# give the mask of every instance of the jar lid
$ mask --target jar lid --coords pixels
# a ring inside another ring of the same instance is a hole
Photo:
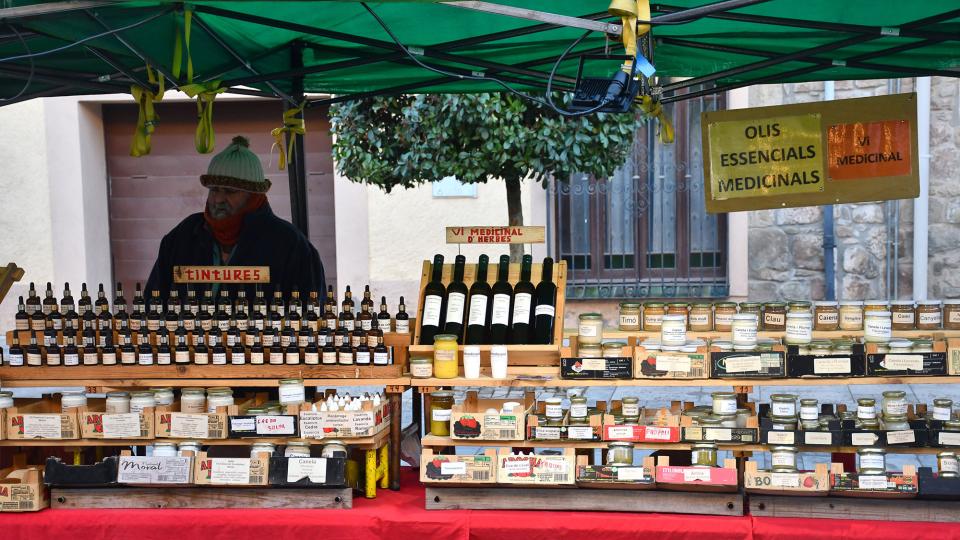
[[[736,398],[736,394],[732,392],[714,392],[710,394],[713,399],[724,398]]]
[[[681,347],[680,348],[680,352],[687,353],[693,353],[697,352],[697,348],[699,348],[695,345],[685,345]]]
[[[794,446],[789,446],[785,445],[783,446],[775,446],[770,448],[770,453],[777,452],[797,452],[797,448]]]
[[[674,346],[662,345],[660,348],[661,351],[666,352],[678,352],[683,348],[679,346]]]
[[[295,446],[298,447],[310,447],[310,444],[311,445],[309,441],[302,441],[294,440],[292,441],[288,441],[286,444],[287,447]]]
[[[344,446],[344,442],[340,440],[330,439],[332,440],[325,440],[324,442],[324,446],[335,445]]]
[[[732,320],[745,320],[756,321],[757,319],[756,314],[750,313],[740,313],[733,315]]]
[[[873,317],[890,318],[892,315],[890,311],[867,311],[865,314],[866,317]]]
[[[857,454],[885,454],[886,450],[882,448],[868,447],[866,448],[861,448],[857,450]]]
[[[433,362],[434,361],[430,358],[424,357],[413,357],[408,361],[412,364],[432,364]]]
[[[194,393],[206,393],[206,390],[204,388],[196,387],[186,387],[181,390],[181,394]]]
[[[947,398],[941,397],[942,398],[937,398],[933,399],[933,403],[936,404],[940,403],[941,404],[952,404],[952,400],[951,398]]]
[[[598,313],[584,313],[579,315],[579,319],[582,320],[602,320],[602,315]]]
[[[279,384],[298,384],[302,385],[305,381],[301,378],[290,378],[286,379],[283,379],[279,380]]]
[[[663,322],[671,321],[674,322],[681,322],[685,321],[685,316],[678,314],[667,314],[663,316]]]
[[[638,399],[640,398],[633,396],[622,397],[621,402],[624,403],[628,402],[631,403],[636,403],[640,400]]]
[[[733,343],[729,340],[715,340],[711,342],[711,346],[715,346],[722,349],[724,348],[728,348],[733,346]]]
[[[907,339],[893,339],[888,342],[888,347],[892,349],[893,348],[909,348],[913,346],[913,342]],[[932,341],[929,343],[932,344]]]
[[[943,300],[943,305],[960,305],[960,299],[947,299]]]
[[[630,309],[639,309],[642,305],[641,303],[637,302],[623,302],[619,304],[619,306],[622,310],[623,308]]]
[[[804,307],[808,307],[812,304],[811,303],[810,301],[800,300],[792,300],[794,301],[789,301],[788,304],[790,306]]]
[[[814,405],[818,404],[818,399],[814,398],[801,398],[800,401],[801,405]]]
[[[555,404],[562,403],[562,399],[558,397],[549,397],[551,398],[547,398],[544,400],[546,403]]]
[[[670,302],[666,305],[668,305],[668,307],[680,307],[687,308],[689,304],[685,302]]]
[[[935,306],[940,307],[942,303],[940,300],[937,300],[934,299],[930,300],[921,300],[917,302],[918,305],[929,306]]]
[[[438,334],[434,336],[434,341],[452,341],[456,342],[459,336],[452,334]]]
[[[570,397],[570,402],[573,403],[587,403],[587,398],[583,396],[572,396],[574,397]]]
[[[712,442],[698,442],[691,445],[691,449],[710,450],[717,450],[717,444]]]
[[[129,392],[123,391],[112,391],[114,392],[109,392],[105,395],[109,398],[122,398],[129,399],[130,395]],[[0,397],[4,396],[4,392],[0,392]]]
[[[132,394],[130,395],[135,398],[139,397],[143,398],[147,397],[152,398],[154,397],[154,393],[149,391],[138,391],[130,393]]]
[[[764,304],[765,309],[766,308],[770,308],[772,307],[777,308],[782,307],[786,307],[787,304],[784,302],[768,302]]]
[[[742,352],[753,351],[757,349],[757,347],[752,345],[735,345],[737,344],[733,345],[733,350],[737,352]]]
[[[780,401],[797,401],[797,396],[793,394],[772,394],[770,397],[771,400]]]
[[[207,397],[225,397],[227,396],[232,397],[232,390],[212,390],[207,393]]]
[[[655,308],[660,308],[665,306],[665,303],[661,302],[645,302],[647,303],[643,303],[644,307]]]
[[[861,301],[851,300],[843,300],[845,301],[840,301],[840,306],[862,307],[865,304]]]
[[[715,308],[716,307],[736,307],[737,303],[733,302],[725,301],[723,302],[718,302],[714,303]]]
[[[438,390],[440,391],[431,392],[430,394],[431,398],[445,398],[450,397],[451,399],[454,395],[453,391],[445,390]]]
[[[68,391],[62,393],[62,396],[71,396],[75,397],[79,396],[86,397],[86,396],[85,392],[81,391]]]
[[[739,304],[741,308],[757,308],[761,306],[762,305],[758,302],[742,302]]]
[[[710,308],[714,305],[709,302],[695,302],[690,305],[695,308]]]
[[[795,312],[788,312],[786,316],[789,319],[794,319],[798,318],[803,319],[812,319],[813,315],[809,311],[805,311],[799,312],[793,311]]]
[[[604,348],[618,348],[625,347],[627,346],[627,342],[619,341],[613,341],[611,342],[606,342],[602,344],[603,349]]]
[[[165,393],[174,391],[172,387],[158,387],[156,388],[152,388],[148,391],[155,393],[159,393],[161,392]]]
[[[890,305],[897,306],[911,306],[911,308],[915,304],[913,300],[895,300],[897,301],[892,301],[891,300]]]
[[[884,397],[891,398],[902,398],[906,396],[906,392],[901,390],[889,390],[882,393]]]
[[[876,401],[874,398],[858,398],[857,401],[858,404],[867,405],[875,405]]]
[[[173,448],[176,447],[176,443],[172,442],[165,442],[157,441],[152,444],[153,447],[169,447]]]
[[[211,387],[207,389],[207,394],[214,392],[224,391],[228,391],[232,392],[232,388],[224,386],[219,386],[217,387]]]
[[[202,442],[196,441],[182,441],[177,443],[179,447],[190,446],[200,446]]]
[[[634,446],[633,442],[623,441],[617,441],[608,443],[608,448],[633,448]]]
[[[943,458],[954,458],[956,457],[956,453],[952,451],[942,451],[937,454],[938,457]]]
[[[0,391],[0,397],[11,397],[13,396],[13,392],[11,391]]]
[[[812,304],[816,307],[836,307],[839,303],[835,301],[816,301]]]

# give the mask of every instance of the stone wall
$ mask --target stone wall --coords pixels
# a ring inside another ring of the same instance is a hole
[[[913,199],[891,202],[834,205],[835,253],[835,286],[838,299],[912,298]],[[749,221],[750,297],[757,300],[823,298],[826,290],[823,245],[823,212],[831,207],[806,207],[751,212]],[[955,200],[960,193],[960,101],[958,95],[960,84],[957,80],[934,77],[932,81],[929,237],[929,297],[960,297],[960,274],[951,270],[960,264],[960,203]],[[750,107],[818,101],[823,99],[823,82],[757,86],[750,90]],[[913,92],[913,79],[890,83],[886,80],[840,81],[835,82],[835,99],[884,95],[890,92]]]

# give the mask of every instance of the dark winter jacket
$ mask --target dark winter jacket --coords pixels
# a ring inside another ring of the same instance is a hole
[[[299,290],[302,298],[307,298],[311,291],[317,291],[322,299],[326,287],[324,269],[317,251],[305,236],[290,223],[275,215],[267,203],[245,216],[238,242],[227,264],[231,266],[269,266],[271,285],[260,285],[269,300],[275,287],[279,287],[287,299],[293,289]],[[165,300],[172,286],[177,286],[181,299],[186,297],[187,285],[173,285],[173,266],[215,264],[215,241],[207,227],[202,213],[196,213],[187,217],[162,239],[157,260],[151,272],[145,291],[146,296],[156,289]],[[247,296],[251,300],[255,297],[256,285],[220,285],[234,295],[240,287],[245,287]],[[191,285],[199,297],[208,285]]]

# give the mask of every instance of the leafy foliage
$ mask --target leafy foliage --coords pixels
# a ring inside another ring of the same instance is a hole
[[[608,176],[627,159],[640,118],[630,114],[598,114],[574,118],[563,117],[546,108],[508,93],[480,94],[430,94],[367,98],[332,106],[330,111],[335,139],[333,153],[340,172],[352,181],[377,185],[389,193],[395,186],[410,187],[452,176],[466,183],[485,183],[490,177],[515,181],[530,178],[546,186],[551,176],[565,182],[572,173],[583,172],[602,177]]]

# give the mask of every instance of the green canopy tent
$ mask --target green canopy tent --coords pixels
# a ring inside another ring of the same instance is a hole
[[[575,84],[581,57],[603,53],[622,54],[620,19],[608,14],[608,0],[500,0],[489,2],[394,1],[365,4],[353,1],[201,1],[188,3],[160,1],[95,1],[47,2],[0,0],[0,106],[38,97],[142,91],[158,93],[161,80],[167,89],[180,87],[212,97],[213,89],[280,99],[294,116],[306,93],[333,96],[307,101],[307,105],[397,93],[501,91],[505,84],[518,91],[544,91],[557,58],[588,30],[560,63],[551,82],[556,90],[571,90]],[[674,0],[668,4],[651,4],[651,28],[641,47],[658,70],[651,90],[665,103],[758,83],[960,74],[960,4],[955,0],[927,0],[906,4],[889,0]],[[307,231],[302,143],[293,152],[290,176],[294,224]],[[609,77],[620,62],[586,61],[583,75]]]

